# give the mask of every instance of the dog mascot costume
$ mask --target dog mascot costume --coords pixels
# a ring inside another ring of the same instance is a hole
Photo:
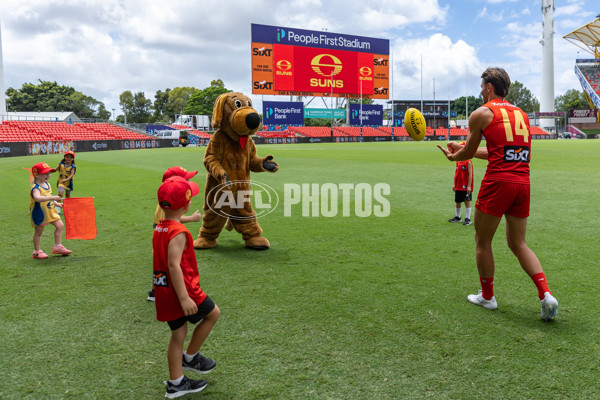
[[[250,172],[277,172],[278,166],[271,155],[261,158],[256,155],[256,147],[251,137],[257,130],[260,125],[260,116],[253,108],[250,99],[241,93],[233,93],[222,94],[216,99],[212,119],[212,126],[216,129],[207,146],[204,158],[204,164],[208,172],[205,189],[205,201],[203,209],[203,220],[199,235],[194,244],[195,249],[209,249],[217,246],[217,239],[226,223],[229,230],[233,228],[242,235],[246,247],[257,250],[267,250],[271,245],[263,235],[251,203],[245,193],[250,193]],[[245,199],[242,204],[235,204],[239,198]],[[237,191],[246,191],[238,197]],[[233,202],[226,199],[234,199]]]

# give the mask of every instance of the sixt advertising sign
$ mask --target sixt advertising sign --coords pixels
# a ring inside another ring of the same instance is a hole
[[[383,105],[373,105],[363,104],[361,113],[361,104],[350,103],[350,126],[379,126],[383,125]]]
[[[304,125],[304,104],[301,102],[279,102],[263,101],[263,125]]]

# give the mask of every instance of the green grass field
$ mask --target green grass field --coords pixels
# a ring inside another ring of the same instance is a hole
[[[454,213],[452,186],[453,166],[432,143],[396,143],[273,145],[258,146],[259,155],[273,154],[281,166],[277,174],[253,174],[253,179],[276,188],[282,200],[285,183],[389,183],[389,217],[302,217],[300,208],[292,207],[292,216],[284,217],[283,205],[259,221],[272,247],[263,253],[245,249],[239,234],[223,231],[216,249],[196,252],[202,287],[220,307],[223,315],[201,351],[217,361],[217,369],[207,376],[208,388],[189,399],[597,399],[599,395],[600,316],[598,309],[600,202],[599,140],[534,141],[532,168],[532,205],[527,242],[540,258],[552,290],[561,305],[555,322],[542,323],[537,291],[506,246],[502,222],[495,240],[497,310],[491,311],[468,304],[465,297],[479,288],[474,255],[473,227],[447,223]],[[194,180],[204,187],[203,148],[189,148],[87,153],[78,153],[74,196],[95,196],[98,236],[94,241],[65,240],[72,256],[31,260],[33,230],[28,217],[28,172],[22,169],[42,160],[56,166],[61,155],[0,159],[2,203],[0,306],[0,399],[157,399],[165,396],[162,381],[168,378],[166,350],[170,332],[166,324],[156,322],[154,305],[145,300],[151,285],[151,240],[157,188],[165,169],[176,164],[200,172]],[[474,160],[477,193],[486,162]],[[42,238],[42,248],[50,253],[53,228],[48,227]],[[187,225],[195,238],[201,224]],[[202,197],[193,199],[192,208],[202,208]]]

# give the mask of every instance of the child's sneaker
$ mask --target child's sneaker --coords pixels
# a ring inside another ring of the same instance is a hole
[[[187,362],[184,354],[183,359],[182,365],[184,371],[192,371],[203,374],[207,374],[215,368],[216,363],[213,359],[207,358],[203,356],[198,352],[191,361]]]
[[[52,253],[55,254],[64,255],[68,255],[72,253],[72,251],[68,249],[67,249],[61,244],[57,245],[55,245],[52,249]]]
[[[165,382],[167,387],[165,397],[170,399],[179,397],[187,394],[199,392],[206,388],[207,384],[206,380],[193,380],[188,378],[184,376],[180,384],[176,386],[169,381]]]
[[[48,255],[42,250],[38,250],[33,252],[32,257],[34,259],[44,259],[48,258]]]

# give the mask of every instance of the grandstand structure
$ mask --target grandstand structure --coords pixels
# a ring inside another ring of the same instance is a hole
[[[600,17],[593,21],[567,34],[563,38],[574,44],[586,52],[591,54],[593,58],[584,59],[586,58],[577,59],[574,70],[580,82],[589,104],[590,108],[600,109]],[[597,112],[597,122],[600,122],[600,114]]]
[[[27,121],[5,120],[0,125],[0,142],[19,142],[82,141],[127,140],[144,140],[149,139],[149,136],[136,132],[108,123],[91,123],[79,122],[70,124],[62,121]]]

